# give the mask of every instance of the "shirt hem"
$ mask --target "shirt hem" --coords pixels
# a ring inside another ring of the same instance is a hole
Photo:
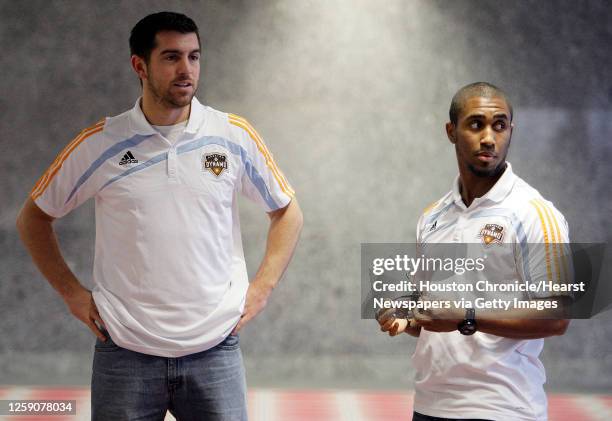
[[[290,195],[286,193],[284,193],[284,200],[281,200],[278,204],[277,202],[277,207],[273,209],[270,209],[270,212],[285,208],[292,202],[295,197],[295,195]]]
[[[414,405],[414,411],[429,416],[443,418],[457,418],[459,415],[461,418],[474,419],[489,419],[499,421],[547,421],[547,417],[539,417],[535,416],[531,417],[527,417],[521,416],[515,413],[500,412],[496,411],[471,409],[457,408],[453,410],[443,409],[432,407],[426,407]]]
[[[223,342],[226,338],[226,335],[217,341],[214,341],[212,345],[201,346],[182,349],[182,351],[170,352],[166,349],[139,346],[135,344],[125,341],[117,340],[111,336],[114,343],[119,346],[128,350],[148,355],[170,358],[178,358],[208,350]]]
[[[41,197],[40,196],[35,199],[33,197],[30,193],[30,197],[33,201],[43,212],[56,219],[61,217],[65,215],[66,213],[62,211],[63,210],[58,211],[50,205]]]

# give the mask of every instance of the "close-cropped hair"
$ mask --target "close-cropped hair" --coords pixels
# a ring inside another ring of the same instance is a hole
[[[504,99],[509,109],[510,113],[509,117],[512,122],[513,108],[507,96],[503,90],[496,86],[487,82],[476,82],[467,85],[458,90],[452,99],[449,111],[449,116],[451,123],[457,125],[458,118],[467,99],[474,97],[494,98],[493,97]]]
[[[157,33],[165,31],[173,31],[185,34],[191,33],[195,33],[200,45],[200,39],[197,25],[192,19],[183,14],[172,12],[158,12],[147,16],[140,20],[133,28],[130,35],[129,42],[131,55],[136,55],[148,62],[150,58],[151,52],[155,47],[155,42]]]

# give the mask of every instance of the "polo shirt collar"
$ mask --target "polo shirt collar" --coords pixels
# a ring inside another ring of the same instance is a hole
[[[512,170],[512,167],[510,163],[506,161],[507,166],[504,172],[500,178],[490,190],[483,196],[474,200],[476,204],[488,200],[497,203],[501,202],[511,191],[516,181],[517,177]],[[460,176],[457,174],[452,187],[452,200],[459,205],[465,207],[460,192]]]
[[[204,122],[204,112],[205,108],[198,100],[194,95],[191,104],[191,108],[187,126],[185,130],[186,133],[196,134]]]
[[[139,97],[134,106],[130,111],[129,115],[130,129],[134,133],[142,135],[153,135],[158,133],[156,129],[149,123],[141,109],[140,103],[142,97]],[[190,114],[185,132],[195,134],[199,129],[203,123],[204,119],[204,107],[195,96],[192,98]]]

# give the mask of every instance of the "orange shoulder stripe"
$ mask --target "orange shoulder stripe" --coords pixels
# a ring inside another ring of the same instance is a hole
[[[553,225],[552,220],[554,216],[546,203],[541,200],[537,200],[541,207],[546,218],[548,227],[549,227],[551,236],[552,244],[552,252],[554,261],[554,265],[557,269],[556,271],[559,275],[557,279],[561,280],[561,267],[559,257],[557,239]],[[553,280],[554,278],[554,271],[553,272]]]
[[[535,199],[530,202],[536,210],[539,217],[543,234],[545,245],[545,254],[547,273],[547,277],[549,281],[552,281],[552,272],[550,255],[549,244],[548,230],[547,230],[545,221],[540,206],[541,206]]]
[[[45,173],[43,174],[34,187],[31,192],[32,199],[38,198],[44,191],[50,183],[53,178],[62,166],[64,162],[78,145],[90,136],[103,130],[104,120],[102,120],[94,125],[83,130],[64,148],[49,167]]]
[[[273,174],[276,180],[279,184],[282,190],[288,195],[292,197],[295,195],[295,191],[291,187],[286,179],[274,161],[264,142],[254,128],[243,118],[233,114],[229,114],[229,122],[234,125],[243,129],[248,133],[250,138],[254,141],[260,151],[266,160],[266,164]]]
[[[567,282],[568,271],[565,256],[564,248],[561,243],[562,241],[557,219],[549,205],[547,205],[544,201],[538,200],[545,212],[553,241],[553,254],[559,276],[559,280],[563,282]]]
[[[422,212],[423,215],[427,213],[435,207],[439,202],[439,200],[428,205]]]
[[[229,119],[230,123],[242,128],[249,133],[249,135],[256,144],[261,153],[266,159],[267,164],[273,172],[280,185],[288,190],[292,191],[288,183],[278,168],[264,142],[257,132],[247,120],[239,116],[233,114],[229,114]]]

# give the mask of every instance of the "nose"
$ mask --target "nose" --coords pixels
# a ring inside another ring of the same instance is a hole
[[[178,73],[182,75],[188,75],[190,74],[192,69],[192,65],[187,55],[180,60],[179,65],[177,69]]]
[[[495,141],[494,132],[492,128],[493,127],[487,127],[482,131],[482,136],[480,142],[482,146],[485,146],[490,148],[495,146]]]

